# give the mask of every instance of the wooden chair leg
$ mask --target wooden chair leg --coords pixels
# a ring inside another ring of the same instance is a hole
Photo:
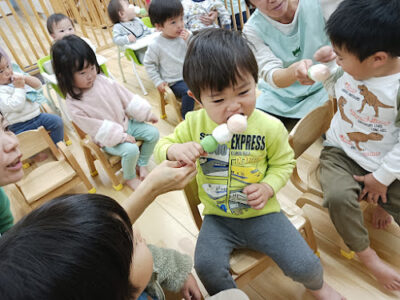
[[[113,188],[118,191],[122,189],[123,187],[122,183],[119,181],[117,176],[116,176],[114,171],[110,166],[108,162],[103,155],[99,155],[98,157],[96,154],[96,158],[99,160],[110,179],[113,185]]]
[[[82,147],[84,153],[85,159],[87,163],[90,173],[91,176],[94,177],[98,175],[98,172],[95,166],[94,162],[94,158],[90,150],[86,147]]]
[[[305,239],[308,244],[313,251],[319,256],[318,249],[318,248],[313,230],[310,222],[308,218],[304,216],[303,216],[306,221],[304,225],[303,230],[305,237]]]
[[[166,112],[165,108],[166,104],[165,97],[164,93],[159,92],[160,98],[160,106],[161,114],[160,118],[162,119],[166,119],[167,115],[166,117]]]

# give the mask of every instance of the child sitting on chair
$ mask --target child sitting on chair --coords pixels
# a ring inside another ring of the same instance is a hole
[[[136,188],[146,176],[148,172],[146,167],[159,136],[157,128],[144,122],[148,121],[154,123],[158,121],[157,117],[152,113],[150,104],[138,95],[133,94],[115,81],[101,74],[94,52],[84,41],[75,35],[65,37],[54,44],[52,50],[53,65],[60,90],[66,95],[66,103],[69,114],[78,127],[91,136],[98,144],[102,146],[104,151],[112,155],[116,155],[122,157],[122,165],[123,175],[126,182],[132,189]],[[143,141],[140,151],[136,143],[136,139]],[[136,170],[141,177],[136,177]]]
[[[224,3],[219,0],[183,0],[182,4],[184,8],[184,19],[185,27],[192,32],[196,32],[202,29],[207,28],[218,28],[219,26],[215,23],[215,19],[218,17],[222,27],[226,29],[230,29],[231,21],[230,15],[226,9]],[[211,17],[212,14],[215,17]],[[208,21],[207,16],[209,19]]]
[[[286,274],[296,281],[300,282],[318,299],[343,299],[340,295],[324,282],[321,263],[300,234],[280,209],[276,194],[287,182],[295,165],[294,154],[289,144],[287,131],[279,120],[255,109],[258,69],[256,60],[249,46],[239,33],[221,29],[204,29],[193,37],[189,45],[183,69],[184,78],[190,88],[189,92],[204,109],[188,113],[186,119],[177,126],[173,134],[164,138],[156,145],[155,154],[156,161],[171,160],[191,165],[197,164],[197,179],[200,200],[204,205],[204,220],[198,238],[195,253],[195,270],[210,295],[237,286],[229,271],[229,256],[234,249],[249,248],[264,253],[272,258]],[[242,134],[235,134],[227,144],[219,146],[214,152],[206,154],[199,142],[211,133],[218,125],[225,123],[233,114],[241,114],[247,117],[247,130]]]
[[[50,132],[50,136],[55,144],[64,139],[64,129],[62,119],[55,114],[41,113],[41,108],[40,104],[44,101],[47,101],[39,91],[42,86],[40,80],[27,74],[17,74],[13,72],[11,63],[5,53],[0,48],[0,111],[9,124],[9,129],[16,134],[20,133],[24,131],[33,130],[43,126],[46,130]],[[46,158],[44,154],[40,154],[36,158],[36,162]]]
[[[144,25],[144,23],[136,15],[134,6],[129,4],[128,0],[111,0],[108,6],[108,14],[110,19],[114,25],[113,28],[113,41],[116,45],[121,46],[129,44],[134,43],[139,39],[147,35],[151,34],[151,29]],[[142,63],[147,47],[134,51],[137,56],[138,60]]]
[[[400,290],[400,274],[381,260],[370,246],[368,234],[359,202],[363,200],[376,206],[373,216],[373,222],[376,228],[385,228],[391,221],[391,214],[396,223],[400,224],[400,96],[400,4],[398,0],[379,1],[375,0],[344,0],[327,21],[327,33],[331,40],[333,47],[323,47],[315,53],[315,59],[322,62],[327,62],[335,59],[340,67],[324,83],[330,93],[338,102],[338,109],[331,122],[320,158],[320,179],[324,196],[324,203],[337,230],[347,245],[383,286],[390,290]]]
[[[188,88],[182,77],[182,69],[187,47],[187,42],[191,34],[184,28],[183,15],[183,8],[180,0],[154,0],[150,3],[149,14],[152,24],[162,33],[152,41],[148,47],[143,63],[149,76],[160,93],[165,92],[165,87],[169,86],[175,95],[182,99],[181,114],[184,119],[186,113],[193,110],[194,106],[194,99],[187,94]],[[191,71],[196,72],[196,70]]]

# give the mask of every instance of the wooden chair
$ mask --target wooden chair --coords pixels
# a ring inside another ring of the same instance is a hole
[[[325,133],[329,129],[331,120],[336,111],[336,99],[331,99],[323,105],[315,109],[309,113],[302,119],[299,121],[289,134],[289,142],[295,153],[295,159],[299,157]],[[297,168],[295,168],[291,178],[292,184],[303,193],[297,200],[296,203],[300,208],[307,204],[327,212],[327,209],[322,206],[323,200],[323,194],[319,178],[319,155],[313,158],[307,171],[307,179],[305,183],[299,176]],[[349,250],[347,246],[341,241],[341,254],[348,259],[352,259],[354,256],[354,252]],[[364,200],[361,204],[363,211],[368,205]]]
[[[234,250],[231,255],[230,262],[231,272],[235,279],[236,283],[239,288],[243,287],[272,264],[272,259],[262,253],[247,249],[241,249],[239,250]],[[301,215],[301,210],[293,204],[289,203],[280,206],[292,223],[302,235],[312,250],[318,255],[316,240],[309,220]],[[198,195],[198,188],[196,180],[194,180],[184,188],[185,197],[190,208],[192,216],[199,230],[200,230],[203,221],[199,209],[199,205],[201,202]]]
[[[83,150],[84,154],[91,176],[94,177],[98,175],[98,172],[94,163],[96,159],[99,161],[110,179],[112,183],[113,187],[116,191],[120,191],[123,187],[123,183],[119,180],[115,173],[122,168],[121,163],[121,157],[117,156],[112,156],[101,150],[101,149],[97,144],[92,141],[91,137],[81,130],[76,124],[72,122],[72,124],[80,140],[80,144]],[[137,141],[136,143],[139,147],[142,143],[142,141]]]
[[[47,162],[37,163],[37,166],[30,168],[30,172],[27,172],[21,180],[16,183],[11,185],[11,193],[12,197],[25,212],[28,212],[47,201],[65,193],[73,187],[82,182],[85,186],[89,193],[95,193],[96,190],[85,175],[75,158],[62,141],[57,143],[58,149],[44,128],[40,127],[40,129],[23,132],[17,135],[20,145],[19,147],[22,154],[22,162],[48,148],[56,160]]]
[[[183,119],[181,113],[181,102],[179,102],[170,87],[167,86],[164,93],[159,92],[160,98],[160,106],[161,114],[160,118],[162,119],[166,119],[167,118],[166,109],[167,108],[165,108],[167,104],[171,104],[174,109],[176,113],[178,122],[181,122]]]

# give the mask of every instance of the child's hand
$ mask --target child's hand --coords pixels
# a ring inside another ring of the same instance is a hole
[[[157,88],[160,93],[164,93],[165,91],[165,89],[168,84],[165,82],[161,83],[161,84],[157,86]]]
[[[218,16],[218,12],[215,10],[213,10],[209,12],[208,15],[206,14],[201,15],[199,19],[204,25],[209,26],[213,24]]]
[[[387,203],[387,196],[386,198],[387,190],[387,186],[381,183],[377,180],[375,178],[372,173],[369,173],[368,175],[362,176],[353,175],[354,179],[360,183],[364,183],[364,187],[359,196],[358,201],[365,200],[369,203],[377,204],[379,199],[380,198],[381,198],[383,203]]]
[[[194,165],[197,159],[202,155],[206,155],[206,152],[205,152],[200,144],[195,142],[186,142],[188,143],[180,144],[174,144],[169,147],[167,151],[167,156],[168,160],[178,161],[183,163],[185,165]]]
[[[133,34],[129,34],[131,35],[128,35],[129,42],[132,43],[136,42],[136,38]]]
[[[336,57],[336,55],[331,46],[323,46],[315,52],[314,57],[315,60],[320,62],[323,63],[327,63],[335,59]]]
[[[132,136],[128,134],[125,140],[125,142],[134,143],[136,143],[136,141],[135,137]]]
[[[265,205],[269,198],[270,199],[274,194],[274,192],[271,186],[266,183],[256,183],[246,186],[243,190],[243,194],[244,192],[247,196],[248,200],[248,205],[250,205],[253,209],[257,209],[258,210],[264,208]]]
[[[180,37],[184,40],[186,41],[190,35],[189,31],[185,29],[184,28],[180,34]]]
[[[181,291],[185,300],[200,300],[202,295],[201,294],[200,290],[194,277],[192,274],[189,274],[188,278],[187,278]]]
[[[300,84],[305,85],[310,85],[314,84],[314,81],[309,78],[308,75],[308,69],[313,65],[312,60],[308,59],[303,59],[299,61],[292,64],[289,68],[291,68],[293,71],[297,80],[298,80]]]
[[[22,75],[18,75],[14,74],[13,79],[13,84],[15,88],[24,88],[25,82],[24,76]]]
[[[149,120],[150,122],[154,124],[158,122],[158,118],[155,114],[151,113]]]

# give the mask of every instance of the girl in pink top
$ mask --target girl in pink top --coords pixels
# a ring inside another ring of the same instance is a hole
[[[100,73],[100,69],[94,51],[80,38],[71,34],[56,42],[52,47],[53,66],[61,92],[66,95],[66,102],[69,113],[73,121],[78,127],[91,136],[96,143],[103,147],[103,150],[112,155],[121,156],[123,175],[126,182],[132,189],[136,188],[148,173],[146,167],[159,136],[157,128],[144,122],[156,123],[158,119],[151,111],[151,106],[146,100],[137,95],[133,94],[127,89],[113,80]],[[140,152],[135,140],[143,140]],[[136,170],[140,175],[138,179],[136,176]]]

